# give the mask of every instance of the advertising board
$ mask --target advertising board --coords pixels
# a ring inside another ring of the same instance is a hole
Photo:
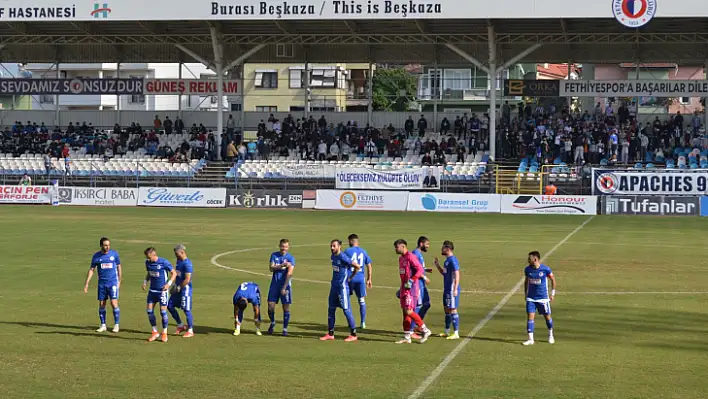
[[[439,189],[440,175],[440,168],[412,168],[388,170],[377,170],[370,168],[337,168],[335,176],[337,189],[360,189],[383,190],[412,190],[423,189],[430,190]]]
[[[618,196],[607,196],[603,197],[602,213],[606,215],[650,215],[657,216],[661,215],[668,216],[699,216],[701,207],[699,197],[683,196],[629,196],[622,195]]]
[[[47,204],[51,203],[51,186],[20,186],[0,185],[0,203],[11,204]]]
[[[355,191],[337,190],[317,190],[316,209],[339,210],[370,210],[393,211],[405,211],[407,207],[409,193],[401,191],[365,191],[359,190]]]
[[[153,79],[131,78],[76,78],[32,78],[0,79],[0,94],[7,95],[89,95],[93,94],[106,95],[198,95],[205,96],[218,94],[217,80],[203,79]],[[224,80],[223,85],[224,95],[238,94],[240,86],[237,80]]]
[[[215,208],[225,208],[226,188],[189,188],[167,187],[139,187],[138,206],[167,207],[192,207]]]
[[[592,191],[593,195],[692,195],[696,196],[705,195],[708,191],[708,171],[704,170],[689,171],[660,169],[648,171],[609,169],[593,169],[593,184]]]
[[[137,206],[138,198],[138,188],[90,187],[60,187],[58,190],[58,198],[61,205],[110,206]]]
[[[447,193],[421,193],[411,192],[408,197],[407,211],[447,212],[491,213],[499,213],[501,209],[501,195],[493,194],[469,194]]]
[[[256,189],[254,190],[227,190],[227,197],[226,206],[238,208],[303,208],[303,192],[294,190],[272,190]]]
[[[503,195],[501,201],[501,213],[510,214],[552,214],[575,215],[597,215],[597,197],[593,196],[574,196],[552,195]]]

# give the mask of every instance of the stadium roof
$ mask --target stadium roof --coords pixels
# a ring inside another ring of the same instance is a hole
[[[0,45],[3,60],[22,62],[190,62],[194,60],[180,46],[207,60],[213,59],[212,30],[216,30],[223,44],[225,59],[235,59],[260,44],[266,45],[248,58],[248,62],[361,62],[370,61],[382,63],[458,63],[465,61],[446,45],[452,45],[485,63],[488,58],[488,25],[493,25],[496,35],[499,61],[508,60],[535,44],[543,45],[521,58],[518,62],[574,62],[578,63],[667,62],[703,65],[708,57],[708,18],[656,18],[641,29],[628,29],[612,18],[592,19],[572,19],[449,20],[326,20],[292,21],[262,20],[208,22],[192,21],[140,22],[135,21],[43,22],[0,22]]]

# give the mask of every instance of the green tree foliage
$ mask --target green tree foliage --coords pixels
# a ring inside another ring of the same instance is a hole
[[[407,71],[403,68],[383,68],[375,70],[373,78],[373,105],[375,110],[384,111],[391,111],[395,112],[408,111],[411,103],[415,101],[415,97],[417,90],[417,80],[415,76]],[[404,91],[406,95],[400,95]]]

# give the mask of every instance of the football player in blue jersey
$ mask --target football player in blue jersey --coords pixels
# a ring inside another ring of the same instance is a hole
[[[290,306],[292,302],[292,291],[291,282],[295,264],[295,258],[289,252],[290,241],[287,239],[281,239],[279,243],[279,251],[273,252],[270,257],[269,265],[269,269],[272,274],[272,278],[268,293],[268,314],[270,321],[270,325],[268,329],[268,334],[273,334],[275,326],[275,307],[278,302],[282,303],[283,313],[283,336],[288,336],[287,330],[290,319]]]
[[[522,344],[527,346],[534,344],[534,329],[535,313],[537,312],[545,317],[546,322],[549,332],[548,342],[551,344],[555,343],[553,328],[553,321],[551,317],[551,309],[550,304],[554,299],[556,288],[556,281],[552,271],[549,267],[541,263],[541,257],[539,251],[533,251],[528,254],[528,266],[524,269],[525,279],[524,289],[526,300],[527,324],[528,340]],[[551,283],[551,289],[549,294],[548,279]]]
[[[192,286],[193,266],[191,260],[187,257],[185,245],[179,244],[174,248],[174,252],[177,259],[175,269],[177,276],[172,294],[170,295],[168,303],[168,310],[178,324],[176,331],[176,336],[184,332],[183,338],[190,338],[194,336],[193,327],[192,302]],[[181,308],[185,314],[187,325],[183,325],[177,308]]]
[[[236,336],[240,335],[243,318],[243,314],[249,303],[253,305],[254,318],[256,329],[256,335],[260,336],[262,334],[260,330],[261,320],[260,310],[261,296],[259,286],[253,282],[243,282],[239,287],[233,296],[234,314],[234,330],[233,335]]]
[[[90,267],[87,274],[84,287],[84,293],[88,292],[89,283],[96,268],[98,275],[98,294],[100,327],[95,331],[100,332],[107,332],[106,321],[106,301],[110,299],[115,324],[112,331],[115,333],[119,332],[120,311],[118,303],[120,286],[122,279],[122,268],[119,255],[116,251],[112,250],[110,240],[103,236],[100,240],[100,250],[93,255]]]
[[[169,294],[169,290],[176,280],[177,274],[170,262],[164,258],[158,257],[155,248],[149,247],[144,252],[146,259],[145,265],[147,273],[144,281],[142,285],[142,290],[148,290],[147,301],[147,312],[150,323],[152,327],[152,333],[148,341],[152,342],[159,338],[164,342],[168,341],[167,329],[168,327],[168,314],[167,309]],[[158,333],[156,325],[156,318],[154,314],[154,305],[159,302],[163,330],[162,335]]]
[[[349,247],[344,253],[362,267],[366,266],[366,273],[362,272],[354,274],[349,286],[349,292],[356,294],[359,302],[361,321],[360,326],[362,329],[366,328],[366,319],[367,309],[365,299],[367,295],[366,289],[372,287],[372,262],[366,250],[359,246],[359,238],[355,233],[348,236]]]
[[[419,292],[417,296],[417,300],[415,312],[420,316],[422,321],[430,308],[430,298],[425,279],[422,278],[418,280],[419,288]],[[430,244],[429,239],[424,236],[419,236],[417,243],[417,248],[411,252],[417,257],[423,269],[423,276],[425,276],[426,272],[430,272],[433,270],[426,268],[425,259],[424,261],[423,253],[428,251]],[[417,333],[422,333],[422,330],[416,326],[416,322],[412,322],[411,328],[415,332],[410,336],[415,339],[419,339],[422,337]]]
[[[454,340],[459,339],[459,316],[458,312],[460,288],[460,269],[458,260],[454,254],[454,245],[452,241],[444,241],[441,249],[441,253],[445,258],[442,268],[437,257],[434,259],[435,265],[438,270],[443,276],[443,303],[445,314],[445,332],[439,335],[450,340]],[[450,335],[450,327],[451,323],[455,331]]]
[[[320,338],[321,341],[334,340],[334,332],[336,309],[341,307],[347,319],[350,330],[350,335],[343,341],[348,342],[357,341],[356,324],[350,308],[350,300],[349,285],[354,277],[359,271],[361,267],[356,261],[345,254],[342,250],[342,241],[335,239],[330,243],[332,268],[333,271],[329,296],[328,319],[328,333]]]

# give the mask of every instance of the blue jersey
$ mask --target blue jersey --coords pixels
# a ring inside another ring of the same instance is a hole
[[[295,259],[290,253],[282,254],[278,251],[271,253],[270,262],[278,265],[283,263],[287,260],[294,268],[295,264]],[[287,269],[281,269],[273,272],[271,285],[276,282],[281,284],[284,282],[287,275]]]
[[[532,266],[527,266],[524,271],[528,285],[527,292],[527,301],[538,302],[549,302],[548,277],[552,275],[552,271],[548,266],[541,264],[538,269]]]
[[[422,252],[419,248],[414,249],[412,252],[417,258],[421,265],[423,269],[423,275],[425,275],[425,261]],[[420,281],[423,282],[422,278]]]
[[[240,285],[235,294],[233,299],[237,300],[242,298],[253,304],[260,304],[260,292],[259,287],[256,283],[252,282],[245,282]]]
[[[173,267],[169,261],[163,258],[159,257],[155,262],[146,259],[146,268],[149,278],[149,291],[162,291],[163,286],[168,283],[170,273],[173,269]]]
[[[331,255],[333,273],[331,282],[333,287],[335,286],[344,285],[346,281],[350,274],[350,269],[352,260],[345,252],[341,252],[337,255]]]
[[[456,271],[459,271],[459,263],[456,257],[453,255],[445,259],[443,266],[443,287],[444,292],[452,291]],[[459,282],[458,284],[457,291],[454,295],[459,295],[460,289]]]
[[[177,275],[175,282],[176,285],[181,285],[185,278],[185,273],[193,273],[193,266],[191,260],[187,258],[183,260],[177,260],[175,268]],[[190,277],[190,281],[187,285],[191,288],[192,286],[192,280]]]
[[[97,252],[93,255],[91,263],[91,268],[96,268],[98,276],[98,281],[99,285],[109,285],[107,286],[117,285],[118,281],[118,266],[120,263],[120,259],[118,253],[110,249],[105,255],[102,251]]]
[[[348,248],[344,253],[361,267],[360,271],[355,275],[352,281],[365,281],[365,274],[364,269],[365,265],[373,263],[372,262],[368,254],[363,248],[357,246]],[[350,270],[351,273],[355,272],[353,266]]]

